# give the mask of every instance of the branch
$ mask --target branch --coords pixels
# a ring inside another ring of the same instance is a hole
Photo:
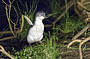
[[[90,26],[90,24],[87,24],[87,26],[83,28],[80,32],[73,37],[72,40],[75,40],[76,39],[86,31]]]
[[[15,37],[15,33],[13,31],[10,21],[11,20],[10,17],[11,7],[11,3],[9,6],[9,12],[8,14],[8,10],[7,6],[8,8],[7,4],[5,8],[6,10],[6,14],[8,21],[10,30]]]
[[[12,59],[16,59],[4,50],[6,49],[4,49],[0,44],[0,52],[4,53],[5,55]]]
[[[9,36],[11,37],[7,37],[0,39],[0,41],[4,41],[10,39],[17,38],[13,36]]]
[[[82,4],[83,3],[77,2],[78,5],[86,10],[90,10]]]
[[[2,1],[3,3],[8,6],[8,4],[3,0]]]
[[[11,31],[1,31],[0,34],[12,34]]]
[[[80,59],[83,59],[81,48],[84,43],[90,40],[90,36],[88,37],[81,42],[79,46],[79,47]]]
[[[77,42],[81,42],[83,40],[74,40],[68,44],[67,47],[68,49],[73,43]]]
[[[20,27],[21,28],[16,31],[16,34],[22,32],[24,24],[24,15],[22,15],[21,19],[22,21],[20,22],[22,22]],[[16,36],[9,36],[11,37],[7,37],[0,39],[0,41],[2,41],[10,39],[16,38]],[[5,32],[0,32],[0,34],[12,34],[12,32],[10,31],[3,31]]]
[[[20,28],[17,32],[17,33],[22,32],[24,25],[24,16],[23,14],[21,18],[22,22]]]

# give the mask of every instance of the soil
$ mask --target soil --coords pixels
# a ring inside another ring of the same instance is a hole
[[[70,49],[65,47],[61,47],[63,48],[60,48],[60,56],[64,59],[80,59],[78,47],[77,49]],[[86,47],[88,47],[83,50],[82,51],[83,55],[83,59],[90,59],[90,49],[87,48],[90,48],[90,42],[88,43],[86,43]],[[74,47],[74,46],[73,45],[73,47]],[[82,47],[82,49],[83,49],[83,48]]]
[[[59,51],[60,51],[60,54],[59,55],[62,57],[62,59],[81,59],[79,58],[79,50],[78,50],[78,44],[77,44],[76,45],[74,44],[74,45],[72,45],[71,47],[74,47],[75,49],[70,48],[70,49],[66,47],[60,47]],[[27,42],[26,43],[25,42],[16,43],[17,42],[17,40],[13,42],[11,41],[11,42],[9,41],[9,43],[7,43],[7,41],[5,41],[4,43],[3,42],[0,42],[0,45],[4,46],[4,47],[6,51],[9,51],[10,53],[14,54],[14,51],[11,51],[12,50],[12,47],[15,48],[15,51],[16,49],[19,49],[17,50],[18,52],[20,50],[23,49],[23,46],[28,46],[28,43]],[[83,45],[82,49],[85,48],[82,52],[83,52],[83,59],[90,59],[90,42],[88,42]],[[7,59],[10,59],[4,55],[5,59],[7,58]],[[66,46],[68,43],[66,43],[66,44],[64,43]],[[2,58],[0,54],[0,58]],[[5,42],[6,42],[6,45]],[[19,45],[17,46],[17,45]],[[85,47],[85,46],[87,46]],[[19,41],[18,41],[19,42]],[[12,44],[12,45],[11,44]],[[76,48],[75,47],[76,47]],[[88,49],[89,48],[89,49]],[[12,52],[13,52],[13,53]]]

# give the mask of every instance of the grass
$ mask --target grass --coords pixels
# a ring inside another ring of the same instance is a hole
[[[80,20],[80,18],[72,16],[69,16],[69,14],[68,10],[64,18],[61,18],[64,20],[61,20],[58,26],[54,24],[52,30],[54,32],[44,32],[44,37],[42,41],[42,43],[40,43],[38,42],[30,46],[23,46],[25,47],[21,50],[14,53],[16,54],[14,55],[16,59],[62,59],[61,55],[60,54],[61,47],[65,47],[66,49],[66,46],[63,41],[67,41],[70,40],[70,35],[73,36],[73,31],[75,35],[76,33],[74,32],[80,32],[77,30],[83,28],[83,24],[85,25],[83,21]],[[18,5],[17,9],[18,7],[18,11],[20,15],[24,13],[24,15],[28,16],[33,22],[33,20],[34,14],[37,7],[37,4],[39,0],[38,1],[34,0],[33,0],[31,5],[29,6],[31,7],[28,6],[28,2],[26,1],[24,5],[23,2],[19,0],[18,0],[17,7]],[[18,38],[20,39],[24,39],[22,40],[26,39],[27,33],[29,28],[29,24],[25,21],[25,24],[22,32],[18,34]],[[60,9],[60,7],[58,1],[55,0],[51,1],[51,3],[52,14],[54,13],[58,13]],[[20,9],[19,5],[18,4],[20,3],[22,5],[23,9]],[[56,18],[58,16],[56,15],[52,16]],[[65,54],[68,52],[64,50],[65,52],[62,53]],[[67,3],[67,1],[65,0],[66,5]],[[22,10],[25,8],[27,10]],[[29,10],[28,7],[30,8]],[[35,6],[34,4],[35,2]]]
[[[59,33],[59,30],[60,32],[62,31],[60,29],[61,27],[60,26],[53,25],[53,28],[52,29],[53,31],[51,32],[50,31],[47,33],[47,32],[44,32],[44,38],[43,38],[42,43],[40,43],[38,42],[30,46],[27,46],[23,48],[21,51],[17,51],[17,52],[16,51],[14,56],[16,57],[16,59],[20,59],[21,58],[21,59],[62,59],[62,57],[60,55],[61,52],[59,51],[62,47],[65,47],[65,48],[68,47],[64,44],[64,41],[67,41],[68,39],[70,40],[68,37],[69,37],[70,34],[72,35],[72,33],[69,32],[75,31],[74,29],[77,29],[79,26],[77,26],[78,23],[80,23],[80,20],[79,21],[77,21],[77,24],[74,24],[73,20],[70,20],[70,17],[69,18],[67,18],[67,20],[69,23],[67,23],[67,25],[63,25],[63,26],[66,26],[70,29],[68,29],[65,27],[65,28],[63,28],[63,31],[67,31],[67,32]],[[62,35],[65,35],[63,33],[67,33],[67,35],[66,35],[67,37],[65,38],[65,36],[62,36]],[[67,51],[65,51],[65,52],[63,51],[64,54],[67,54]],[[70,23],[71,25],[74,25],[71,27],[68,24]],[[82,25],[83,23],[82,21],[80,25]],[[64,37],[62,39],[59,38]],[[68,32],[68,30],[71,30]],[[73,28],[74,26],[75,28]],[[64,22],[65,23],[66,21]],[[75,25],[76,25],[76,28]],[[67,39],[65,40],[65,39]],[[68,20],[69,20],[69,21]],[[61,26],[62,26],[62,25]],[[71,28],[72,28],[72,29]],[[67,30],[66,30],[67,29]],[[77,30],[76,30],[77,31]],[[23,35],[22,35],[23,36]]]
[[[56,40],[59,39],[55,37],[55,34],[51,35],[50,36],[50,32],[49,34],[45,33],[46,36],[43,38],[42,43],[39,44],[39,43],[26,47],[24,47],[24,49],[19,52],[14,53],[16,54],[16,59],[21,59],[19,58],[24,59],[61,59],[61,56],[59,56],[59,45],[56,44]],[[48,37],[48,35],[49,35],[49,36]]]
[[[28,17],[32,22],[33,24],[34,19],[34,15],[36,11],[36,10],[39,0],[35,0],[27,1],[29,0],[24,1],[20,0],[17,0],[16,3],[16,5],[14,7],[17,11],[19,15],[20,18],[22,14]],[[23,40],[24,39],[26,38],[28,30],[30,26],[30,24],[27,24],[29,23],[25,20],[24,19],[24,24],[23,31],[22,32],[18,34],[18,37]],[[19,19],[19,24],[21,21],[21,19]]]
[[[51,32],[46,33],[48,32],[44,32],[44,37],[42,41],[42,43],[38,43],[38,42],[30,46],[27,46],[25,47],[20,51],[15,52],[15,55],[13,55],[17,58],[15,59],[21,59],[19,58],[24,59],[62,59],[62,57],[60,55],[61,52],[59,51],[61,47],[65,47],[67,46],[63,43],[60,43],[64,41],[61,40],[70,39],[68,38],[71,33],[71,36],[73,32],[77,31],[78,28],[81,28],[81,24],[82,25],[85,23],[83,22],[79,19],[77,18],[72,17],[74,16],[70,17],[68,12],[67,10],[67,12],[64,18],[63,17],[64,21],[59,22],[62,24],[57,26],[54,24],[52,30],[54,31],[50,33]],[[28,25],[29,24],[25,23],[24,30],[20,35],[24,38],[23,35],[26,36],[25,34],[27,30],[28,31],[27,27],[28,28],[27,24]],[[53,0],[51,4],[51,6],[53,6],[53,3],[56,2],[55,6],[59,7],[59,3],[58,2]],[[51,12],[53,13],[57,13],[57,10],[60,8],[53,9],[53,7],[52,7],[51,7],[53,11]],[[26,11],[25,16],[26,14],[29,18],[34,18],[32,17],[30,17],[28,13]],[[67,51],[63,52],[65,54],[68,52],[65,52]],[[34,14],[32,12],[32,15],[31,16]],[[64,37],[61,39],[59,38]],[[67,3],[67,2],[68,1],[64,2]],[[66,34],[66,36],[63,35]],[[61,33],[58,32],[63,32]],[[61,42],[59,42],[60,40]]]

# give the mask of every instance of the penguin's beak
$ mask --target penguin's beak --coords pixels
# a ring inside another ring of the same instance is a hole
[[[44,18],[46,19],[46,15]]]
[[[47,16],[45,16],[45,19],[49,17]]]

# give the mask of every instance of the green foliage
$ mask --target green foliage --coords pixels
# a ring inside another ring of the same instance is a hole
[[[69,16],[69,11],[67,9],[67,0],[65,0],[66,8],[67,14],[66,12],[65,16],[61,22],[61,25],[57,26],[58,28],[61,32],[66,33],[75,32],[77,30],[79,29],[77,28],[81,29],[83,27],[84,23],[79,17],[75,16]],[[81,27],[81,25],[82,25],[82,26]]]
[[[75,16],[69,16],[69,12],[67,10],[67,14],[66,12],[65,17],[64,16],[57,27],[57,24],[54,24],[53,27],[53,33],[49,33],[51,32],[47,33],[45,31],[43,41],[40,45],[39,43],[26,47],[25,47],[20,51],[15,52],[15,55],[16,59],[62,59],[60,55],[58,55],[62,52],[59,51],[60,47],[66,46],[63,42],[63,44],[56,43],[56,41],[60,41],[60,39],[58,38],[62,38],[63,40],[68,39],[69,35],[69,33],[74,34],[71,32],[75,32],[79,30],[78,29],[84,28],[82,27],[85,26],[84,22],[82,20],[81,21],[79,17]],[[37,5],[39,0],[33,0],[29,2],[31,2],[29,5],[27,0],[25,0],[25,4],[22,0],[17,0],[17,6],[15,8],[17,9],[20,16],[23,14],[29,17],[31,21],[32,20],[33,21],[35,10],[36,12]],[[60,9],[60,5],[58,1],[59,0],[49,0],[52,12],[53,13],[48,15],[53,15],[55,16],[52,16],[56,18],[59,13],[61,12]],[[18,34],[19,39],[26,39],[26,38],[28,31],[28,30],[30,26],[27,22],[28,21],[24,20],[24,27],[22,32]],[[62,33],[64,33],[65,33],[67,37],[65,39],[65,37]],[[66,5],[67,3],[67,1],[68,0],[65,0]],[[63,32],[61,33],[58,32],[58,31]],[[67,9],[67,4],[66,6]],[[59,36],[57,35],[59,34]],[[14,51],[14,48],[13,49]]]
[[[32,19],[32,22],[34,18],[34,14],[36,10],[38,2],[40,1],[38,0],[31,0],[33,1],[29,1],[31,2],[29,6],[27,2],[25,3],[26,9],[27,11],[25,11],[25,15],[29,17],[31,21]],[[28,10],[28,6],[30,9]]]
[[[56,41],[61,40],[59,38],[61,37],[59,36],[60,37],[57,36],[58,34],[63,36],[63,38],[61,39],[65,40],[63,39],[68,39],[67,37],[70,37],[69,36],[69,33],[74,34],[71,32],[75,32],[79,30],[78,29],[84,28],[83,27],[85,24],[79,17],[75,16],[69,16],[69,12],[67,10],[67,14],[66,12],[65,17],[61,18],[64,20],[61,20],[58,26],[55,26],[58,24],[54,24],[53,27],[53,34],[49,33],[48,35],[48,33],[44,33],[45,38],[44,36],[43,41],[43,43],[41,44],[38,43],[27,47],[24,47],[22,50],[15,53],[15,57],[18,59],[21,59],[19,58],[24,59],[61,59],[61,57],[59,55],[60,51],[59,53],[59,48],[61,47],[58,47],[62,45],[57,45]],[[30,5],[31,9],[31,10],[28,9],[28,5],[26,1],[25,3],[26,4],[22,6],[25,6],[26,10],[26,12],[24,9],[23,13],[30,18],[30,20],[34,21],[33,20],[34,14],[37,7],[38,0],[36,4],[36,0],[34,2],[33,0],[31,7]],[[51,1],[49,0],[51,9],[52,10],[52,14],[48,14],[50,15],[54,15],[55,16],[52,16],[56,18],[61,11],[60,10],[60,5],[58,1],[59,0],[53,0]],[[22,38],[27,39],[24,37],[26,37],[29,27],[29,25],[25,19],[25,24],[23,30],[24,31],[19,34],[21,37]],[[65,37],[63,34],[62,33],[65,33],[66,34],[67,32],[67,36],[66,38]],[[19,1],[22,5],[23,3],[19,0]],[[68,0],[65,0],[66,5],[67,3],[67,1]],[[22,13],[22,9],[21,8],[20,13]],[[61,33],[58,33],[58,31],[63,32]],[[61,46],[66,46],[64,44]],[[34,5],[35,2],[36,5]],[[67,4],[66,6],[67,9]]]
[[[28,31],[30,26],[25,19],[24,23],[25,23],[23,28],[22,33],[21,31],[18,35],[18,38],[22,40],[26,39]]]
[[[35,10],[36,12],[37,5],[39,1],[40,0],[35,0],[27,1],[29,0],[21,1],[23,0],[20,0],[16,1],[17,6],[16,4],[15,8],[19,11],[18,12],[21,16],[23,14],[29,17],[31,21],[32,20],[33,21]]]
[[[40,1],[38,0],[30,0],[32,1],[24,0],[26,1],[21,0],[17,0],[16,2],[16,6],[14,7],[18,10],[18,14],[21,16],[23,14],[26,16],[32,21],[34,20],[34,14],[36,10],[38,2]],[[21,39],[25,39],[30,26],[26,20],[24,20],[24,24],[23,31],[22,32],[18,34],[18,37]],[[20,21],[20,20],[19,19],[19,21]]]
[[[60,10],[60,4],[58,0],[48,0],[48,2],[49,2],[52,13],[47,15],[49,16],[47,17],[51,16],[56,17],[58,16],[57,13],[58,15],[61,11]]]
[[[61,57],[59,55],[59,46],[57,45],[55,39],[56,41],[56,38],[54,34],[51,36],[49,32],[49,34],[45,33],[46,37],[45,35],[45,38],[42,39],[46,41],[44,42],[43,40],[43,43],[39,44],[37,42],[37,44],[33,46],[34,45],[27,47],[25,47],[22,51],[14,53],[16,54],[16,58],[19,59],[19,58],[26,59],[61,59]],[[47,36],[48,35],[50,36]]]
[[[50,5],[52,12],[53,13],[60,12],[60,2],[59,4],[58,0],[52,0],[51,2],[50,0]]]
[[[74,32],[78,30],[79,29],[83,28],[84,24],[85,23],[81,20],[77,18],[71,17],[65,19],[67,20],[62,23],[61,24],[61,29],[60,27],[61,32],[66,33]]]

